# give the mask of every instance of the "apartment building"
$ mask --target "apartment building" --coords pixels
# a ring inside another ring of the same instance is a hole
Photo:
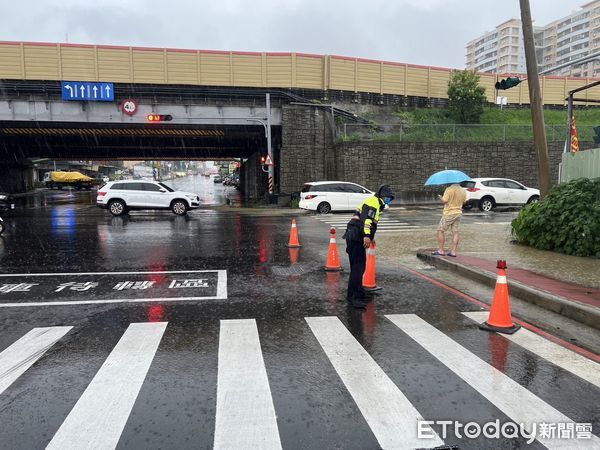
[[[600,52],[600,0],[596,0],[585,4],[569,15],[543,26],[534,26],[534,37],[536,48],[536,56],[539,70],[543,71],[579,59],[592,53]],[[521,21],[517,19],[512,19],[497,26],[495,30],[471,41],[467,44],[466,67],[477,71],[495,73],[526,73]],[[552,75],[563,76],[592,77],[600,76],[600,61],[594,61],[582,65],[570,66],[548,73]]]
[[[478,38],[471,41],[467,44],[467,68],[475,70],[479,72],[500,73],[522,73],[526,71],[525,58],[521,21],[517,19],[511,19],[497,26],[494,30],[486,33]]]

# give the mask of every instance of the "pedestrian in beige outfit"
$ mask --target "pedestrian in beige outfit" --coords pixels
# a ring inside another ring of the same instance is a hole
[[[459,226],[462,214],[462,207],[466,200],[466,192],[457,184],[453,184],[447,188],[442,196],[438,195],[438,198],[444,203],[444,207],[441,219],[439,224],[437,233],[439,248],[431,254],[437,256],[448,256],[455,257],[459,240]],[[451,251],[446,254],[444,249],[445,241],[445,233],[449,227],[452,232],[452,242]]]

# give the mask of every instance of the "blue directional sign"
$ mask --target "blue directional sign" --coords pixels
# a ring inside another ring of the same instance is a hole
[[[113,83],[89,82],[78,82],[62,81],[62,100],[89,101],[114,101],[114,88]]]

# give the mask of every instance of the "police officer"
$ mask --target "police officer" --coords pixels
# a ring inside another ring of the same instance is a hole
[[[367,199],[355,212],[353,216],[347,225],[346,231],[343,237],[346,239],[346,251],[349,256],[351,270],[348,285],[347,300],[353,306],[359,308],[365,308],[366,304],[366,293],[362,285],[362,279],[366,264],[366,251],[374,241],[380,214],[383,210],[395,197],[395,193],[389,185],[381,185],[375,195]]]

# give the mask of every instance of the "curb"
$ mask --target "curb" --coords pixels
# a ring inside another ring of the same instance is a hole
[[[511,293],[520,299],[569,318],[594,328],[600,330],[600,309],[584,304],[528,286],[516,281],[511,281],[509,276],[508,284]],[[475,268],[444,258],[437,257],[418,251],[416,256],[420,259],[436,267],[445,269],[449,269],[473,280],[493,288],[496,284],[496,274],[480,269]]]

